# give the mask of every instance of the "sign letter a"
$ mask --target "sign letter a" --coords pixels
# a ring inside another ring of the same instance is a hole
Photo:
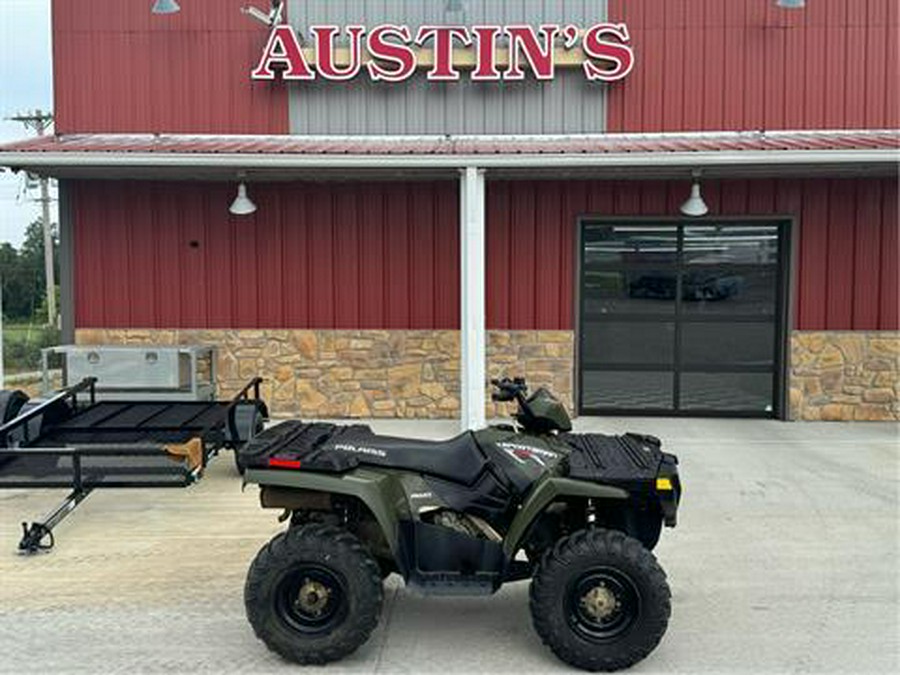
[[[282,65],[286,66],[282,73],[282,78],[286,80],[312,80],[316,77],[305,58],[298,38],[293,28],[287,25],[279,25],[272,31],[262,57],[257,67],[251,74],[251,79],[258,80],[275,80],[275,72],[272,68],[273,65]]]

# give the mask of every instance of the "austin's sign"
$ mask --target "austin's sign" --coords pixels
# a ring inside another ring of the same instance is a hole
[[[273,80],[277,75],[286,80],[313,80],[319,77],[333,81],[349,81],[364,72],[371,80],[398,83],[408,79],[420,68],[427,68],[427,79],[434,81],[458,81],[465,70],[470,80],[487,82],[524,80],[528,71],[538,80],[553,80],[557,67],[580,67],[588,81],[612,82],[626,77],[635,63],[628,30],[624,23],[600,23],[585,29],[572,25],[543,25],[538,29],[525,25],[482,25],[469,28],[461,26],[422,26],[414,34],[407,25],[382,24],[370,29],[360,25],[347,26],[343,31],[332,25],[311,26],[308,44],[288,25],[279,25],[273,29],[263,54],[251,77],[256,80]]]

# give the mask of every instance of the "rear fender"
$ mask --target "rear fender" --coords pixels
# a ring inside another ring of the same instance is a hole
[[[247,469],[244,479],[245,483],[258,483],[261,488],[273,487],[278,488],[264,506],[271,508],[291,508],[291,490],[307,495],[311,492],[350,496],[358,499],[373,513],[398,566],[401,562],[399,538],[399,521],[401,517],[409,518],[408,507],[402,487],[397,479],[390,475],[365,469],[359,469],[343,474],[328,474],[303,471]]]
[[[510,560],[518,550],[535,519],[554,501],[562,497],[575,497],[601,499],[627,500],[629,496],[628,492],[620,488],[559,477],[548,477],[537,483],[517,513],[510,526],[503,543],[504,552]]]

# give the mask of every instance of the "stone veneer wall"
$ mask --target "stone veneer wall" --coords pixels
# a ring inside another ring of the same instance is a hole
[[[258,373],[267,379],[262,391],[274,415],[330,418],[402,417],[407,418],[453,418],[459,416],[459,331],[208,330],[105,330],[83,329],[76,332],[77,344],[213,344],[219,347],[219,390],[226,397]],[[802,420],[900,420],[900,333],[884,331],[794,331],[791,338],[790,390],[790,418]],[[533,387],[548,386],[572,409],[574,396],[574,334],[570,331],[488,331],[488,376],[525,376]],[[493,404],[488,397],[487,417],[507,417],[512,411],[510,404]]]
[[[574,408],[574,333],[570,331],[489,331],[487,349],[487,371],[489,379],[507,377],[525,377],[532,391],[541,386],[549,388],[566,406],[571,413]],[[495,403],[490,401],[490,387],[487,397],[487,419],[509,417],[516,410],[516,403]]]
[[[299,416],[311,418],[454,418],[459,416],[459,331],[364,330],[360,331],[308,330],[129,330],[81,329],[76,332],[77,344],[139,345],[210,344],[218,346],[218,384],[220,396],[229,396],[256,374],[266,378],[262,391],[274,416]],[[489,331],[488,369],[492,377],[525,375],[534,386],[547,385],[571,407],[573,396],[573,336],[572,332],[538,331]],[[488,403],[487,415],[507,416],[506,406]]]
[[[900,332],[876,331],[794,331],[791,341],[791,357],[790,406],[792,419],[811,420],[899,420],[900,414]]]

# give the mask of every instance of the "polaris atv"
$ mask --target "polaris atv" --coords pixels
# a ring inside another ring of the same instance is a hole
[[[663,524],[674,527],[681,489],[675,456],[661,452],[659,439],[642,435],[573,434],[566,410],[545,388],[528,397],[524,379],[494,381],[493,400],[519,402],[514,425],[494,426],[438,442],[378,436],[368,427],[287,421],[262,433],[240,451],[246,482],[260,484],[262,507],[281,509],[289,527],[262,548],[251,565],[245,585],[245,608],[254,632],[272,651],[301,664],[320,664],[345,657],[366,641],[378,622],[383,600],[382,578],[399,573],[410,587],[434,595],[483,595],[494,593],[503,583],[531,579],[530,606],[534,627],[545,644],[563,661],[586,670],[614,670],[627,667],[647,656],[664,636],[670,613],[670,594],[665,575],[652,554]]]

